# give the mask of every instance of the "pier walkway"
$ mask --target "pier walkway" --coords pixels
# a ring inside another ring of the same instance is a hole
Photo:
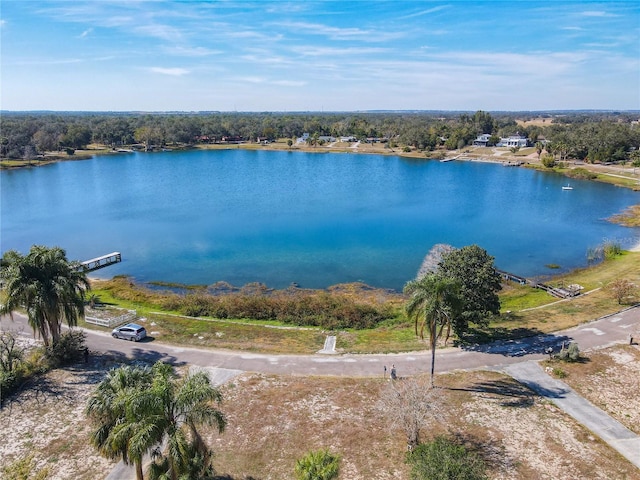
[[[82,267],[85,272],[89,272],[93,271],[118,263],[122,261],[121,254],[120,252],[112,252],[112,253],[81,262]]]
[[[523,277],[501,270],[497,269],[495,270],[506,280],[516,282],[522,285],[527,285],[547,291],[550,294],[555,297],[563,299],[569,298],[577,296],[580,292],[581,287],[577,285],[570,285],[565,288],[553,287],[549,285],[529,280]]]

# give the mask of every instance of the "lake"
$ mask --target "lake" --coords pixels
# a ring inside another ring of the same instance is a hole
[[[586,265],[587,250],[612,240],[627,248],[638,242],[640,231],[611,224],[605,219],[640,201],[640,193],[601,183],[571,180],[572,190],[562,190],[568,179],[555,174],[488,163],[423,161],[390,156],[231,149],[227,150],[122,154],[0,172],[1,202],[1,248],[27,252],[32,243],[65,248],[70,259],[85,260],[120,250],[124,262],[90,274],[105,278],[128,273],[138,280],[208,285],[222,280],[237,285],[258,281],[279,289],[295,282],[303,287],[320,288],[341,282],[362,281],[373,286],[399,289],[415,275],[424,257],[435,243],[446,243],[458,247],[476,244],[490,252],[499,268],[527,277],[553,274]],[[549,263],[562,267],[551,271]]]

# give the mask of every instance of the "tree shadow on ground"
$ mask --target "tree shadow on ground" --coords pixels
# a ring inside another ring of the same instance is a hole
[[[446,388],[453,391],[465,391],[483,394],[484,398],[496,398],[500,399],[500,405],[504,407],[525,408],[531,407],[534,403],[535,395],[529,388],[511,379],[502,379],[476,383],[470,387],[462,388]]]
[[[508,335],[501,336],[499,340],[491,341],[490,340],[478,342],[472,340],[478,337],[473,335],[465,336],[463,341],[457,345],[463,350],[478,352],[499,354],[511,357],[517,357],[532,354],[551,354],[556,353],[561,349],[563,345],[567,345],[571,342],[572,338],[565,335],[548,334],[543,333],[536,329],[522,328],[510,330]],[[486,337],[487,340],[492,337]]]
[[[185,366],[188,362],[179,361],[175,356],[165,353],[149,350],[145,350],[138,348],[133,348],[130,354],[115,350],[108,350],[101,352],[91,352],[90,361],[98,361],[104,364],[111,364],[115,367],[125,364],[133,363],[136,364],[147,364],[152,365],[160,360],[175,367]]]
[[[462,343],[479,344],[484,344],[498,341],[502,341],[518,339],[535,336],[543,334],[544,333],[536,328],[521,327],[509,329],[504,327],[492,327],[476,328],[470,326],[469,330],[463,335]]]

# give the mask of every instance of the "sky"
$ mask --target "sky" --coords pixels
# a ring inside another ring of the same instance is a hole
[[[461,110],[468,111],[577,110],[640,110],[640,2],[634,1],[398,1],[267,1],[218,0],[214,1],[0,0],[0,110],[109,111],[272,111]]]

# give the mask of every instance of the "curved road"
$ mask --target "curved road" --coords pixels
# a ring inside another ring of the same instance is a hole
[[[385,366],[395,365],[399,376],[409,376],[430,371],[430,352],[426,350],[418,352],[395,354],[370,354],[364,355],[344,354],[275,355],[223,350],[193,348],[174,346],[150,339],[136,343],[113,339],[108,333],[86,330],[88,349],[150,361],[162,360],[171,363],[273,374],[351,376],[375,376],[383,374]],[[438,350],[436,358],[436,372],[443,372],[459,369],[496,368],[519,362],[544,358],[546,348],[552,347],[557,352],[563,342],[575,341],[583,351],[628,341],[631,333],[638,342],[640,334],[640,307],[635,307],[567,330],[514,341],[503,341],[485,345]],[[13,322],[6,316],[0,317],[0,330],[15,330],[24,336],[33,337],[24,315],[14,314]]]
[[[628,341],[632,335],[636,344],[640,335],[640,308],[636,307],[560,332],[514,341],[496,342],[492,344],[461,349],[453,348],[437,351],[436,370],[441,372],[459,369],[500,369],[549,399],[592,431],[640,469],[640,462],[637,453],[640,448],[640,438],[602,411],[577,395],[566,385],[546,375],[535,361],[544,357],[546,349],[550,347],[557,351],[564,342],[576,341],[581,350],[589,350]],[[381,375],[394,364],[401,377],[430,371],[430,352],[426,351],[405,354],[341,355],[316,354],[310,355],[269,355],[240,352],[176,347],[152,340],[135,343],[113,339],[108,333],[86,330],[88,347],[93,350],[149,361],[163,360],[175,364],[188,364],[207,368],[215,376],[214,383],[221,384],[243,370],[283,375],[317,375],[370,376]],[[25,336],[32,336],[24,315],[14,315],[14,322],[7,317],[0,317],[0,330],[14,330]],[[119,462],[105,480],[135,479],[135,473],[132,467]]]

